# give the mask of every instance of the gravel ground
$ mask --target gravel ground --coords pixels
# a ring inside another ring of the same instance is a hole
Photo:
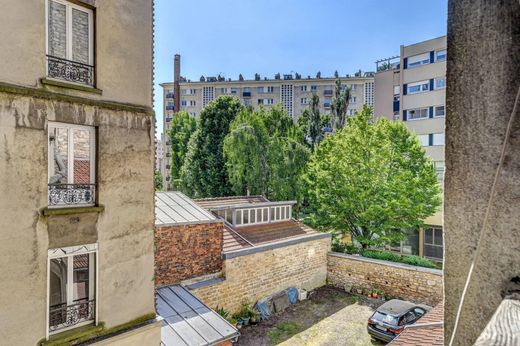
[[[380,343],[372,341],[366,330],[367,320],[376,308],[382,304],[381,300],[371,299],[364,297],[356,297],[344,291],[328,286],[324,286],[310,293],[309,299],[292,305],[282,313],[272,316],[269,320],[260,322],[258,325],[241,327],[241,335],[236,345],[251,346],[276,345],[290,346],[317,345],[337,346],[342,345],[364,346],[381,345]]]

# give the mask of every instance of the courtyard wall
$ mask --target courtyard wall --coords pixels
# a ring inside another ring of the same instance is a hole
[[[353,287],[357,288],[372,289],[377,289],[390,294],[395,297],[400,297],[407,300],[428,304],[433,306],[442,301],[443,289],[443,279],[441,270],[426,268],[391,262],[331,252],[328,256],[327,275],[327,279],[328,283],[334,286],[348,290]]]

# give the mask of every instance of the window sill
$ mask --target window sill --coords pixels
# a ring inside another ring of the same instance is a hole
[[[40,82],[44,85],[52,86],[57,87],[77,90],[91,93],[95,94],[102,95],[102,90],[94,87],[85,86],[77,84],[64,81],[60,81],[53,79],[45,78],[41,78]]]
[[[65,215],[85,213],[101,213],[105,210],[104,206],[87,206],[83,207],[72,207],[56,208],[52,208],[46,207],[40,210],[40,214],[43,216],[60,215]]]

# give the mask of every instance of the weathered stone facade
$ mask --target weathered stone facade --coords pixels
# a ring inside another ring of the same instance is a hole
[[[327,279],[329,283],[337,287],[344,288],[353,287],[369,289],[378,289],[391,294],[391,295],[420,303],[425,303],[433,306],[442,301],[443,287],[443,279],[441,270],[425,268],[390,262],[336,253],[330,253],[328,256],[328,264],[327,268],[328,272]]]
[[[322,286],[326,283],[327,264],[327,254],[330,250],[330,237],[306,241],[291,245],[231,258],[224,260],[225,279],[215,284],[195,289],[192,291],[211,308],[222,307],[231,312],[236,312],[245,300],[254,303],[259,299],[289,287],[312,289]]]
[[[168,285],[180,282],[180,281],[208,274],[216,273],[222,270],[222,266],[223,226],[223,222],[212,222],[214,223],[193,224],[174,226],[160,227],[155,230],[155,286],[161,286]]]

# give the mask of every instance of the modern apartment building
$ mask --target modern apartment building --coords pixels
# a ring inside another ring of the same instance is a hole
[[[165,149],[164,140],[164,133],[162,133],[160,139],[155,138],[155,171],[160,171],[163,166],[164,156],[164,147]]]
[[[153,177],[154,155],[154,115],[152,107],[152,66],[153,0],[83,0],[4,0],[0,13],[0,107],[0,225],[0,326],[1,344],[9,345],[75,344],[85,342],[98,345],[158,345],[160,341],[160,323],[156,320],[154,301],[154,194]]]
[[[308,107],[312,94],[316,93],[320,99],[320,111],[325,114],[330,113],[336,79],[340,79],[343,86],[350,88],[352,97],[346,114],[351,115],[361,110],[363,105],[373,106],[374,100],[374,74],[370,72],[363,73],[359,71],[353,76],[312,78],[308,76],[304,77],[298,74],[277,75],[273,78],[261,77],[257,74],[254,79],[248,80],[241,78],[237,80],[225,79],[221,77],[201,77],[199,81],[194,82],[180,76],[180,56],[176,55],[174,61],[174,82],[161,84],[163,91],[164,109],[163,126],[165,134],[169,127],[169,123],[177,111],[185,111],[195,117],[199,115],[204,106],[214,99],[222,95],[228,95],[237,96],[245,106],[251,106],[256,109],[262,106],[267,107],[279,104],[295,121],[304,109]],[[164,167],[162,171],[165,178],[165,187],[169,184],[170,177],[169,144],[166,140]]]
[[[446,65],[447,49],[446,36],[400,47],[400,55],[395,57],[381,60],[377,62],[377,71],[375,75],[375,96],[374,109],[375,115],[397,121],[403,121],[409,129],[417,134],[422,143],[427,155],[431,158],[438,172],[442,184],[444,173],[444,143],[446,84]],[[409,240],[400,245],[400,251],[421,255],[435,259],[442,259],[443,251],[442,218],[442,210],[424,221],[428,226],[418,232],[411,232]]]

